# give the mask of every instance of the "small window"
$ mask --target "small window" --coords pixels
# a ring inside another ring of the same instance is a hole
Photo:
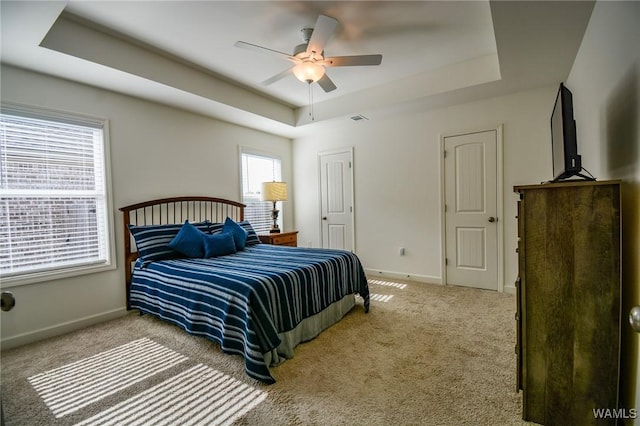
[[[272,223],[271,213],[272,213],[273,204],[268,201],[261,201],[261,188],[263,182],[281,181],[281,163],[280,159],[264,154],[251,153],[243,150],[241,155],[242,171],[242,202],[246,204],[245,213],[245,220],[249,221],[258,234],[269,233]],[[279,214],[278,221],[278,226],[282,229],[282,213]],[[279,201],[276,205],[278,209],[282,209]]]
[[[97,268],[115,267],[113,260],[106,152],[107,152],[106,121],[90,119],[3,105],[0,117],[0,274],[5,284],[31,282],[59,277],[51,275],[72,275],[93,271]]]

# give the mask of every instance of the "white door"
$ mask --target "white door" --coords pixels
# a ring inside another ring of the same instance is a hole
[[[339,152],[320,154],[321,214],[322,242],[322,248],[340,249],[354,251],[353,227],[353,190],[352,167],[352,151]]]
[[[444,138],[445,212],[445,270],[446,284],[450,284],[494,290],[498,290],[498,233],[497,198],[497,130],[452,136]]]

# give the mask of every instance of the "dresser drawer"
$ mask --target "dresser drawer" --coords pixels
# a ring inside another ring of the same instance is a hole
[[[271,238],[272,242],[272,244],[277,245],[285,245],[296,244],[297,242],[297,235],[293,234],[289,234],[291,235],[287,235],[275,236]]]
[[[278,233],[259,235],[261,242],[267,244],[288,246],[297,247],[297,231],[289,231],[291,232]]]

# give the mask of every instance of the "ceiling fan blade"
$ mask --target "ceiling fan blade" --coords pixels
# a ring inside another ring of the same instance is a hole
[[[337,20],[333,18],[323,15],[319,15],[314,28],[306,50],[307,53],[315,52],[320,55],[324,51],[324,47],[337,25]]]
[[[333,82],[327,75],[326,73],[325,73],[322,78],[320,78],[317,82],[325,92],[330,92],[336,89],[337,88]]]
[[[380,65],[382,61],[382,54],[375,54],[373,55],[343,56],[333,57],[326,58],[322,63],[326,66],[332,67],[339,66],[361,66]]]
[[[292,73],[293,68],[289,68],[273,76],[262,82],[263,85],[269,85],[287,76]]]
[[[295,62],[299,60],[289,54],[272,49],[253,44],[241,41],[238,41],[233,45],[237,47],[272,55],[278,56],[285,59]]]

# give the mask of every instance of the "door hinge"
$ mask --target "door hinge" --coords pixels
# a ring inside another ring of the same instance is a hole
[[[447,152],[445,149],[443,152],[443,158],[446,158]]]
[[[352,214],[353,210],[353,208],[351,205],[350,207],[350,211]]]
[[[445,258],[445,266],[449,265],[448,264],[448,258]]]
[[[444,208],[444,212],[447,212],[447,206],[445,203]]]
[[[352,166],[352,164],[350,160],[348,163],[348,167],[351,168]]]

